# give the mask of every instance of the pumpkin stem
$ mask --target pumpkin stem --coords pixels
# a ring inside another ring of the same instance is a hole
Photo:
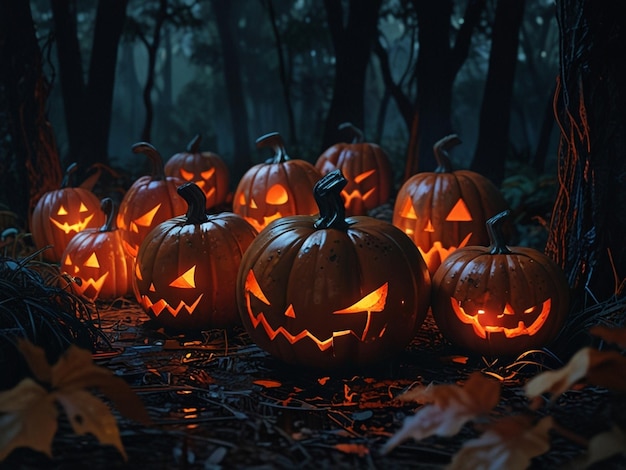
[[[502,225],[510,214],[510,210],[507,209],[492,217],[486,221],[486,226],[490,241],[490,254],[508,254],[512,253],[507,246],[502,228]]]
[[[201,224],[207,221],[208,217],[205,211],[206,203],[206,197],[204,193],[196,183],[188,182],[178,187],[177,191],[180,196],[184,198],[188,205],[188,209],[186,214],[187,224]]]
[[[106,214],[106,220],[103,226],[99,228],[98,232],[109,232],[113,231],[117,229],[116,220],[117,211],[118,207],[111,197],[106,197],[101,200],[101,210]]]
[[[313,187],[314,196],[320,212],[320,218],[315,222],[314,227],[320,229],[326,229],[330,228],[341,229],[345,229],[348,225],[345,219],[345,211],[344,202],[341,196],[341,192],[348,182],[339,168],[330,172],[320,179]]]
[[[435,170],[435,173],[447,173],[452,172],[452,166],[448,154],[448,150],[462,142],[457,134],[451,134],[442,138],[435,143],[433,147],[433,150],[438,166]]]
[[[259,148],[266,147],[270,147],[274,150],[275,154],[274,156],[266,161],[266,163],[283,163],[291,158],[286,153],[284,142],[282,138],[278,132],[274,132],[263,135],[256,140],[256,147]]]
[[[147,142],[140,142],[132,145],[131,149],[134,154],[141,153],[146,155],[150,160],[152,165],[152,174],[151,176],[152,180],[157,180],[157,181],[165,179],[164,167],[162,158],[160,154],[153,145]]]
[[[192,154],[199,153],[199,147],[202,140],[202,138],[201,134],[196,134],[193,139],[189,142],[186,148],[186,152]]]
[[[75,173],[78,168],[78,163],[74,162],[67,167],[61,183],[61,189],[66,188],[70,186],[71,180],[73,173]]]
[[[363,131],[349,122],[344,122],[339,125],[338,130],[349,129],[352,135],[352,143],[364,143],[364,135]]]

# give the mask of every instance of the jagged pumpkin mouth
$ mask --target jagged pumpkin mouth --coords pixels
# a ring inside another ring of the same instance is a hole
[[[77,233],[84,230],[89,224],[93,218],[95,214],[91,214],[84,219],[73,224],[69,224],[67,221],[62,223],[58,221],[53,218],[50,218],[50,221],[60,230],[67,234],[71,232],[75,232]]]
[[[203,296],[202,292],[195,300],[195,301],[190,304],[182,300],[180,300],[177,306],[173,306],[163,298],[161,298],[153,302],[151,298],[143,293],[140,297],[140,303],[145,310],[153,312],[156,317],[160,315],[165,311],[170,313],[173,317],[177,317],[181,311],[186,311],[190,316],[195,311]]]
[[[461,305],[461,301],[451,298],[451,306],[457,318],[465,324],[471,325],[475,334],[481,338],[486,339],[488,334],[501,333],[507,338],[512,338],[524,335],[532,336],[541,330],[547,320],[551,310],[551,301],[550,297],[539,306],[527,308],[522,314],[516,313],[511,306],[507,304],[497,318],[502,319],[506,318],[511,320],[513,315],[519,318],[526,315],[530,323],[524,320],[518,320],[516,326],[511,327],[500,325],[485,325],[482,317],[486,315],[486,310],[478,308],[475,315],[468,314]]]
[[[334,331],[327,338],[321,338],[306,328],[296,333],[292,333],[282,326],[274,327],[270,324],[264,312],[254,313],[252,306],[252,296],[267,306],[271,306],[270,302],[262,291],[256,279],[252,270],[250,270],[245,281],[245,296],[247,312],[252,325],[255,329],[261,326],[271,342],[280,336],[284,337],[291,345],[307,339],[315,344],[321,351],[325,351],[332,347],[335,340],[342,337],[351,336],[356,337],[359,341],[364,342],[371,338],[370,332],[372,313],[384,311],[388,289],[388,283],[385,283],[377,289],[366,295],[358,301],[347,308],[333,311],[334,315],[366,313],[365,326],[360,334],[351,328]],[[291,303],[284,311],[285,317],[296,318],[296,311]],[[381,329],[377,337],[382,337],[386,329],[386,323]]]

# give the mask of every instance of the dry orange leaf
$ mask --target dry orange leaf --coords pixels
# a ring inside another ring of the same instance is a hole
[[[604,326],[598,325],[590,329],[591,334],[600,338],[609,343],[615,344],[621,348],[626,349],[626,328],[612,328]]]
[[[95,387],[111,399],[121,413],[140,422],[147,423],[151,421],[143,404],[127,383],[107,369],[94,365],[90,352],[72,345],[67,350],[53,367],[43,360],[45,355],[42,349],[25,340],[20,340],[18,346],[37,379],[42,382],[48,382],[50,386],[48,390],[30,378],[23,379],[15,388],[0,393],[0,460],[4,460],[16,447],[27,447],[51,455],[52,440],[56,432],[58,415],[56,403],[59,403],[67,415],[75,433],[81,435],[91,432],[101,443],[113,445],[126,458],[116,421],[107,405],[88,390]]]
[[[580,350],[571,358],[565,366],[557,370],[542,372],[528,381],[525,386],[526,395],[532,399],[546,393],[551,393],[551,401],[555,400],[563,393],[568,390],[575,384],[584,379],[587,383],[620,391],[626,391],[626,357],[615,351],[600,351],[587,347]]]
[[[409,438],[420,440],[434,435],[445,436],[451,436],[459,432],[463,425],[469,421],[483,414],[490,412],[498,403],[500,396],[500,383],[478,372],[473,372],[463,386],[454,384],[432,385],[416,387],[398,398],[405,401],[413,400],[426,405],[418,410],[414,415],[406,418],[401,429],[389,439],[382,449],[383,453],[387,453],[403,441]]]
[[[549,431],[553,424],[552,418],[547,416],[534,425],[529,417],[517,416],[503,417],[494,423],[478,438],[465,442],[460,451],[454,455],[448,470],[473,470],[478,468],[486,470],[523,470],[529,467],[531,459],[546,452],[550,449]]]

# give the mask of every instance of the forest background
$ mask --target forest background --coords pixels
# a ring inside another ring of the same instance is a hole
[[[553,108],[556,81],[559,71],[559,35],[554,2],[547,0],[443,0],[431,3],[414,0],[267,0],[236,2],[225,0],[84,0],[80,1],[36,0],[29,2],[44,83],[39,97],[52,130],[51,151],[57,151],[59,169],[49,168],[37,192],[58,186],[63,168],[78,161],[82,179],[97,165],[127,175],[127,182],[150,171],[145,162],[129,150],[133,142],[150,141],[166,159],[183,150],[195,134],[203,134],[202,150],[217,152],[229,164],[233,188],[245,170],[269,156],[255,149],[254,139],[269,132],[281,132],[290,155],[313,162],[325,148],[346,138],[336,127],[347,120],[364,130],[366,140],[380,144],[391,157],[397,186],[416,171],[434,171],[433,142],[450,133],[457,133],[463,142],[450,153],[456,168],[473,168],[501,186],[507,177],[549,180],[555,178],[558,139]],[[23,183],[28,180],[16,157],[21,151],[6,120],[2,120],[0,203],[25,215],[36,194]],[[26,23],[20,24],[21,15],[5,15],[7,32],[33,29]],[[11,109],[12,92],[6,85],[0,93],[1,109]],[[22,8],[3,0],[5,12]],[[27,41],[21,41],[25,56],[32,57]]]

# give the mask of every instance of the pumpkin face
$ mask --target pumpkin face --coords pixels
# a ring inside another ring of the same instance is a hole
[[[363,141],[363,134],[360,130],[349,123],[345,123],[339,126],[340,129],[349,129],[353,135],[353,143],[338,143],[327,149],[318,159],[315,166],[324,175],[336,169],[341,169],[348,182],[342,193],[347,215],[364,215],[369,211],[385,203],[390,199],[393,177],[390,160],[388,156],[381,147],[373,143],[367,143]]]
[[[366,216],[344,217],[344,208],[340,193],[346,181],[339,169],[321,179],[315,189],[320,209],[320,216],[289,216],[273,222],[259,234],[246,253],[240,266],[237,284],[237,300],[242,321],[252,339],[262,348],[285,362],[325,368],[377,362],[398,352],[408,345],[425,318],[430,298],[430,277],[421,255],[409,238],[389,223]]]
[[[394,207],[392,223],[406,233],[414,242],[424,257],[432,275],[444,259],[457,249],[469,245],[483,245],[489,242],[485,224],[487,219],[504,210],[508,206],[502,194],[488,179],[477,173],[467,170],[452,171],[449,160],[445,154],[445,147],[461,142],[453,135],[439,141],[435,146],[435,154],[440,165],[436,172],[425,172],[414,175],[403,184],[398,192]]]
[[[554,338],[564,323],[569,305],[569,288],[564,274],[552,260],[539,251],[524,247],[506,248],[500,225],[509,212],[504,212],[487,221],[491,240],[490,247],[471,246],[456,250],[440,265],[433,278],[433,316],[443,335],[453,343],[470,351],[488,355],[516,355],[531,349],[543,347]]]
[[[208,216],[204,213],[206,204],[202,190],[193,183],[187,183],[178,188],[183,200],[189,204],[187,215],[170,219],[160,224],[152,230],[141,246],[136,261],[133,280],[134,290],[138,301],[147,313],[161,325],[177,330],[196,330],[227,327],[240,323],[235,297],[235,288],[238,267],[244,252],[256,235],[256,231],[245,220],[233,213],[224,212]]]
[[[183,199],[178,196],[176,188],[185,183],[180,178],[165,176],[161,156],[151,144],[140,142],[132,146],[132,152],[137,153],[143,153],[150,159],[153,169],[151,176],[142,176],[135,181],[125,194],[120,204],[117,224],[122,233],[124,245],[126,253],[134,258],[137,254],[139,246],[151,229],[160,223],[171,218],[185,213],[186,205]]]
[[[204,192],[206,199],[206,207],[207,209],[223,204],[226,200],[228,194],[229,176],[229,171],[227,166],[223,159],[217,154],[212,152],[199,152],[199,146],[201,141],[201,137],[198,133],[188,145],[185,152],[177,153],[170,158],[165,165],[164,169],[165,175],[179,178],[186,182],[194,182]]]
[[[313,195],[313,186],[321,177],[319,171],[310,163],[304,160],[296,159],[290,159],[286,154],[282,140],[276,132],[262,137],[257,140],[257,147],[272,146],[275,152],[274,157],[267,162],[253,166],[244,174],[235,191],[233,199],[233,212],[241,216],[253,226],[259,232],[271,222],[282,217],[293,215],[309,215],[318,212]]]
[[[51,248],[42,251],[42,257],[48,262],[59,262],[67,245],[76,234],[88,228],[96,228],[103,224],[105,219],[100,209],[100,202],[97,196],[89,190],[78,187],[68,187],[71,174],[77,169],[77,164],[72,164],[67,169],[60,189],[45,193],[36,204],[31,217],[31,230],[34,243],[39,250],[51,244]]]
[[[77,234],[68,244],[61,258],[61,268],[67,273],[76,279],[76,283],[71,286],[79,294],[93,301],[97,299],[114,299],[118,297],[125,296],[131,292],[131,286],[133,259],[124,252],[122,236],[115,224],[116,210],[114,203],[109,197],[102,200],[102,210],[106,215],[106,223],[100,229],[87,229]]]

